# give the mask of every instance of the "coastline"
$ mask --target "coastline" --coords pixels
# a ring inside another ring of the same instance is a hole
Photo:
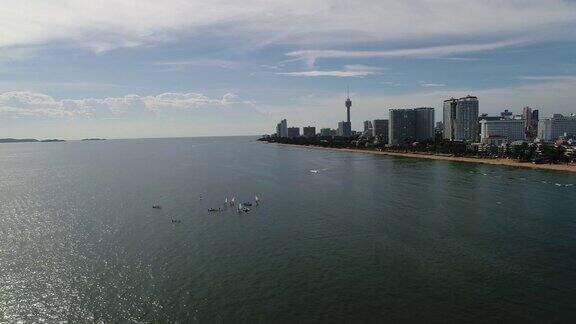
[[[323,150],[348,152],[370,154],[391,156],[411,158],[415,158],[448,161],[468,163],[475,163],[523,168],[545,170],[568,172],[576,172],[576,165],[558,164],[536,164],[523,162],[507,159],[484,159],[465,157],[459,157],[439,155],[418,153],[405,153],[380,151],[363,149],[345,148],[338,148],[314,146],[311,145],[307,146],[294,144],[274,143],[276,144],[295,147]]]

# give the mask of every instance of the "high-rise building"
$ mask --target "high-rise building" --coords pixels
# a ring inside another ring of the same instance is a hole
[[[277,136],[283,138],[289,137],[288,136],[288,130],[287,121],[288,120],[284,119],[277,125]]]
[[[454,98],[443,101],[443,138],[445,139],[454,140],[454,133],[456,117],[456,110],[458,101]]]
[[[525,134],[526,140],[533,140],[537,137],[538,131],[537,133],[538,125],[538,110],[533,110],[529,107],[524,107],[522,117],[524,121]]]
[[[372,136],[372,132],[373,126],[371,121],[370,120],[366,120],[365,122],[364,120],[364,130],[363,135],[366,136]]]
[[[389,141],[389,137],[388,139],[389,132],[388,127],[389,125],[388,120],[382,119],[377,119],[372,122],[373,127],[373,131],[372,135],[376,138],[377,138],[379,143],[387,144]]]
[[[569,135],[576,135],[576,116],[573,115],[569,116],[564,116],[560,114],[554,114],[552,118],[540,119],[538,126],[538,138],[539,138],[545,141],[553,141],[557,140],[560,136]]]
[[[324,128],[320,129],[320,136],[325,137],[333,136],[332,135],[332,130],[329,128]]]
[[[443,108],[443,120],[444,128],[443,135],[445,139],[455,140],[462,141],[460,140],[476,141],[479,135],[478,112],[479,107],[477,97],[467,96],[457,100],[453,98],[444,101]]]
[[[316,128],[312,126],[306,126],[308,127],[303,127],[303,136],[308,138],[315,137],[316,135]]]
[[[352,135],[351,124],[352,123],[348,122],[342,121],[343,122],[339,122],[338,125],[337,135],[343,137],[349,137]]]
[[[415,116],[416,120],[415,122],[416,128],[416,132],[415,137],[417,141],[422,141],[432,139],[434,138],[434,123],[435,119],[434,112],[434,108],[425,107],[423,108],[418,108],[414,109],[415,111]]]
[[[410,143],[416,141],[430,140],[434,138],[434,108],[418,108],[414,109],[390,109],[389,128],[389,143],[392,145],[401,145]]]
[[[510,143],[516,141],[525,139],[524,124],[524,120],[520,119],[512,119],[505,117],[498,120],[489,120],[483,119],[480,121],[481,133],[480,139],[482,143],[490,144],[493,143],[500,143],[505,142]]]
[[[478,118],[479,114],[479,103],[477,97],[469,95],[457,100],[453,98],[448,100],[444,101],[444,115],[444,138],[459,141],[477,141],[479,136],[479,122]]]
[[[416,141],[416,114],[415,110],[411,109],[390,109],[389,114],[389,143],[392,145],[402,145],[410,143]]]
[[[298,127],[288,127],[287,130],[287,137],[292,138],[296,138],[300,136],[300,128]]]

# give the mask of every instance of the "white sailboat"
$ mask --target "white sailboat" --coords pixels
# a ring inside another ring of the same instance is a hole
[[[238,207],[238,211],[240,214],[243,210],[242,209],[242,203],[239,203]]]
[[[229,204],[234,205],[235,203],[235,198],[234,196],[231,200],[231,203]]]
[[[259,198],[256,194],[255,196],[255,202],[258,206],[259,202]]]
[[[227,205],[228,203],[228,199],[226,196],[224,204]]]

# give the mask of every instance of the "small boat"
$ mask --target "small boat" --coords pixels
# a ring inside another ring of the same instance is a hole
[[[242,210],[243,212],[248,213],[250,210],[251,209],[247,207],[243,207]]]
[[[239,213],[242,212],[242,204],[241,202],[238,206],[238,211]]]
[[[228,198],[225,198],[225,200],[224,204],[227,205],[228,203]]]
[[[215,209],[217,208],[209,208],[208,211],[211,212],[219,212],[222,210],[219,208]]]
[[[255,196],[255,202],[258,206],[259,202],[259,198],[256,194]]]
[[[231,200],[230,204],[233,206],[235,203],[235,198],[234,196]]]
[[[244,206],[248,206],[251,207],[252,205],[252,203],[248,202],[243,203]]]
[[[155,209],[161,209],[161,206],[159,205],[153,205],[152,208]]]
[[[177,220],[173,219],[172,220],[171,219],[172,223],[181,223],[181,220]]]

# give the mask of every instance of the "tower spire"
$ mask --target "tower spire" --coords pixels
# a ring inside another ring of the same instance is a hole
[[[347,122],[350,123],[350,109],[352,105],[352,102],[349,97],[349,88],[347,85],[347,98],[345,102],[345,105],[347,109]]]

